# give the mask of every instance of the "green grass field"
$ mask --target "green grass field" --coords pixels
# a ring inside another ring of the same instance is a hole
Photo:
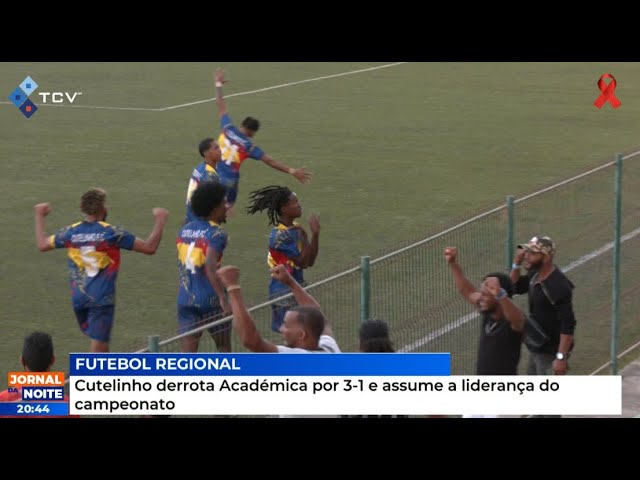
[[[101,63],[1,64],[0,90],[6,92],[0,104],[0,128],[2,249],[7,255],[1,267],[0,361],[5,371],[19,368],[18,357],[23,337],[36,328],[53,332],[61,368],[67,369],[67,352],[88,350],[88,340],[79,333],[70,305],[64,251],[41,254],[35,248],[32,205],[50,201],[54,209],[47,219],[48,233],[80,219],[79,197],[91,185],[108,190],[109,220],[145,238],[152,227],[151,207],[164,206],[172,212],[159,253],[152,257],[123,252],[112,351],[143,348],[150,333],[171,336],[175,331],[176,255],[173,239],[183,218],[188,175],[199,161],[198,140],[219,134],[215,103],[205,102],[163,110],[213,97],[213,71],[221,65],[230,79],[225,89],[229,111],[238,123],[248,114],[259,118],[263,126],[254,140],[271,156],[291,166],[306,166],[315,174],[311,185],[300,186],[294,179],[249,159],[244,164],[236,215],[226,225],[231,237],[223,262],[240,266],[247,299],[258,304],[267,294],[266,242],[269,231],[266,218],[243,214],[249,191],[270,184],[285,184],[297,191],[307,215],[317,211],[321,220],[320,252],[316,265],[305,273],[310,282],[355,266],[361,256],[390,251],[500,202],[508,195],[521,196],[613,159],[616,152],[631,152],[638,145],[636,121],[640,112],[640,65],[632,63],[410,63],[329,78],[319,78],[385,65],[369,63],[251,63],[221,64],[213,63]],[[43,106],[27,120],[6,98],[28,74],[39,84],[39,91],[83,92],[72,106]],[[597,109],[592,105],[599,92],[595,83],[604,71],[615,75],[622,107]]]

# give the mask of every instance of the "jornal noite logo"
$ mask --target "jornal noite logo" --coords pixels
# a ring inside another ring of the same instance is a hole
[[[29,98],[34,91],[38,88],[38,84],[28,75],[19,86],[9,95],[9,99],[26,118],[30,118],[38,109],[37,105]],[[73,104],[77,97],[82,95],[82,92],[39,92],[40,99],[39,103],[45,104],[49,103],[56,104],[64,104],[68,103]]]
[[[9,95],[9,99],[22,113],[25,117],[29,118],[39,109],[28,97],[39,87],[31,77],[27,76],[19,86]]]

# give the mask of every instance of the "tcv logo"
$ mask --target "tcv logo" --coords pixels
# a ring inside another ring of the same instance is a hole
[[[26,118],[30,118],[38,109],[37,105],[32,101],[30,97],[39,86],[29,75],[23,81],[9,96],[9,100],[15,105]],[[77,97],[81,96],[83,92],[39,92],[40,100],[41,105],[50,103],[57,104],[62,104],[66,103],[73,104]]]

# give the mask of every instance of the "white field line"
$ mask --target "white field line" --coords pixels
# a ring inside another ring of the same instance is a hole
[[[478,316],[478,312],[473,312],[459,318],[440,328],[431,332],[423,337],[405,346],[398,350],[400,352],[410,352],[424,345],[469,322]],[[565,272],[568,272],[601,255],[614,248],[613,242],[609,242],[603,246],[581,257],[561,269]],[[621,244],[635,237],[640,234],[640,228],[637,229],[621,237]],[[605,366],[601,368],[606,368],[606,364]]]
[[[318,81],[377,70],[396,66],[408,63],[409,62],[398,62],[394,63],[388,64],[368,68],[350,71],[340,73],[301,80],[244,92],[239,92],[226,95],[224,99],[234,97],[255,94],[300,84]],[[42,106],[49,106],[75,108],[113,110],[144,111],[154,111],[158,112],[167,111],[190,106],[214,101],[215,97],[182,104],[158,108],[136,107],[93,106],[81,105],[51,104],[37,104],[38,108]],[[13,104],[10,102],[2,101],[0,104]]]

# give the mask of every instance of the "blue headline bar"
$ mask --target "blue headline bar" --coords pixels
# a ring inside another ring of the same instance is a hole
[[[107,354],[74,353],[70,355],[70,376],[265,376],[450,376],[450,353],[390,353],[288,354],[248,353],[226,354],[148,353],[111,353]]]
[[[48,403],[44,402],[0,402],[0,415],[22,417],[32,417],[36,416],[40,417],[53,416],[67,416],[69,413],[69,408],[68,403],[58,402],[52,402]]]

